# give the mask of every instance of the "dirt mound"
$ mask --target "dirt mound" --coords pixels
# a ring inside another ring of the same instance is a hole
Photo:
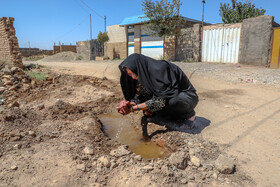
[[[221,186],[225,185],[234,186],[251,186],[251,181],[240,170],[240,164],[236,161],[237,172],[232,171],[234,164],[222,163],[222,158],[217,166],[215,162],[222,152],[219,145],[204,140],[201,135],[194,135],[173,131],[155,134],[151,140],[162,146],[168,147],[172,152],[170,156],[165,158],[144,159],[128,150],[126,146],[104,135],[101,123],[96,115],[103,113],[110,113],[116,110],[115,107],[122,97],[119,85],[106,79],[101,79],[85,76],[71,76],[50,74],[45,70],[49,77],[43,81],[36,81],[34,85],[28,89],[9,90],[3,93],[5,104],[0,106],[0,143],[0,179],[2,186],[49,186],[132,186],[136,184],[143,184],[143,186],[182,186],[188,184],[195,186]],[[138,118],[143,114],[139,113],[128,116],[132,125],[141,129],[141,125]],[[150,133],[160,130],[158,125],[150,124],[148,129]],[[233,174],[224,174],[223,168]],[[232,158],[224,159],[231,162]],[[221,173],[216,166],[221,167]],[[19,102],[17,106],[13,104]]]
[[[50,117],[53,119],[68,119],[73,120],[77,118],[77,116],[75,115],[85,112],[85,107],[79,106],[75,106],[65,102],[61,100],[58,100],[54,105],[48,108],[49,112],[50,112]]]
[[[38,62],[42,61],[43,62],[60,62],[73,61],[77,61],[77,62],[82,60],[85,59],[81,54],[79,54],[72,52],[60,52],[62,53],[53,54],[55,55],[48,56]]]

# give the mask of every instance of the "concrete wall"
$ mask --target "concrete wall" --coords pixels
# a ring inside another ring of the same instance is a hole
[[[126,42],[121,42],[119,43],[107,43],[105,44],[107,51],[107,56],[111,59],[115,59],[117,58],[124,59],[126,58],[128,53],[127,54],[127,49],[128,47]]]
[[[241,32],[240,45],[239,63],[246,64],[262,66],[268,66],[270,63],[270,59],[272,43],[272,37],[273,31],[272,27],[274,23],[274,18],[271,16],[264,15],[266,16],[261,16],[254,18],[245,19],[242,24]]]
[[[24,66],[23,65],[20,52],[19,49],[18,40],[16,36],[15,35],[15,29],[13,25],[14,20],[15,19],[10,17],[8,20],[7,17],[4,17],[0,18],[0,60],[4,61],[14,66],[22,68]]]
[[[134,53],[142,54],[141,53],[141,25],[135,25],[134,30]]]
[[[126,27],[121,27],[118,25],[107,26],[107,31],[109,39],[109,41],[105,43],[106,52],[105,52],[107,56],[111,59],[120,58],[122,59],[127,57],[128,52],[127,37],[127,31]]]

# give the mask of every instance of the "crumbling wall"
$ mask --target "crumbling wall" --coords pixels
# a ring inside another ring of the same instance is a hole
[[[103,44],[97,41],[97,39],[93,39],[93,40],[82,41],[76,42],[77,54],[79,54],[84,57],[84,60],[95,60],[96,56],[103,56],[104,54],[103,48]]]
[[[5,62],[13,66],[23,68],[23,65],[20,52],[19,50],[19,46],[17,37],[15,35],[15,29],[13,25],[14,19],[15,18],[10,17],[8,20],[7,17],[3,17],[1,18],[0,19],[0,60]]]
[[[264,15],[266,16],[261,16],[254,18],[245,19],[243,22],[241,32],[239,62],[239,63],[246,64],[264,66],[268,66],[270,62],[271,49],[272,43],[272,37],[273,31],[272,27],[274,23],[273,19],[275,19],[271,16],[270,16]]]

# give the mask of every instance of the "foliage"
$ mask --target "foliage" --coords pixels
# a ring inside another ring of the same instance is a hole
[[[102,33],[100,30],[97,38],[97,39],[99,42],[103,42],[104,43],[108,41],[109,39],[107,32]]]
[[[188,63],[194,62],[194,59],[192,58],[186,58],[188,59],[184,59],[183,62]]]
[[[38,80],[46,80],[46,76],[45,73],[34,72],[30,71],[25,71],[25,73],[29,76],[34,78]]]
[[[78,56],[77,58],[76,56],[76,60],[82,60],[84,58],[82,56]]]
[[[181,5],[182,5],[181,0],[172,0],[172,3],[168,0],[156,0],[155,2],[151,0],[143,0],[142,3],[143,9],[145,16],[150,19],[150,20],[147,25],[150,31],[152,32],[151,35],[162,37],[175,36],[177,31],[177,29],[180,25],[182,21],[182,17],[180,16],[179,12]]]
[[[113,61],[118,60],[122,60],[118,57],[116,58],[114,58]]]
[[[28,57],[22,57],[22,60],[29,61],[36,61],[40,60],[44,58],[44,56],[32,56]]]
[[[232,2],[232,6],[231,6],[227,3],[221,3],[220,6],[220,16],[222,17],[222,21],[226,24],[233,23],[239,23],[243,21],[243,20],[247,18],[256,17],[262,15],[267,11],[261,8],[260,9],[255,7],[255,4],[252,4],[251,1],[245,2],[247,3],[237,2],[237,0],[231,0]]]

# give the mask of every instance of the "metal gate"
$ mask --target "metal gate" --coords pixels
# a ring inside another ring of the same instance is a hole
[[[151,37],[150,32],[147,27],[143,26],[141,26],[141,54],[148,56],[152,58],[158,59],[162,59],[163,57],[163,38],[152,36]]]
[[[210,26],[205,26],[203,29],[203,34],[202,55],[202,62],[212,62],[233,63],[238,63],[239,48],[240,40],[240,36],[241,24],[236,24],[232,25]]]
[[[134,53],[134,28],[132,27],[130,28],[128,28],[128,56]]]
[[[280,28],[274,28],[273,35],[273,42],[272,47],[271,62],[270,67],[273,68],[280,68]]]

